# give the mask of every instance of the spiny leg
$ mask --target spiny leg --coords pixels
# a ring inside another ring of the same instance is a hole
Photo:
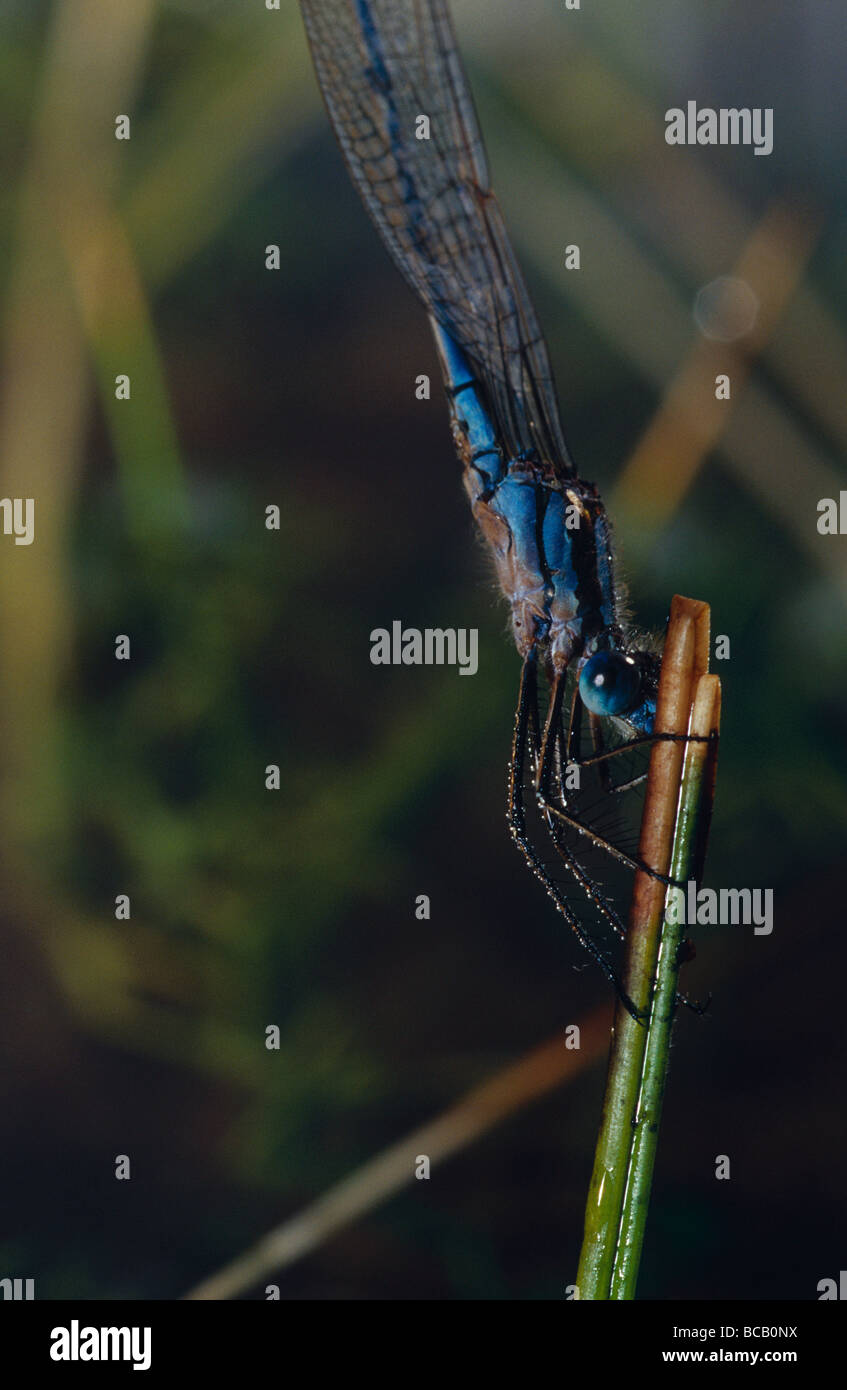
[[[535,788],[538,807],[556,849],[569,871],[583,889],[595,908],[607,921],[622,940],[625,936],[625,929],[620,919],[603,894],[579,863],[575,856],[562,841],[556,830],[559,820],[577,827],[576,820],[568,815],[560,762],[563,743],[567,749],[578,745],[581,702],[571,701],[567,735],[563,737],[562,718],[565,684],[565,673],[557,672],[551,678],[550,693],[539,755]],[[551,782],[554,773],[557,780],[561,809],[553,804]]]
[[[582,767],[593,766],[630,751],[635,747],[659,742],[702,743],[717,743],[718,734],[700,735],[655,731],[650,733],[636,735],[616,746],[580,759],[573,759]]]
[[[540,808],[547,818],[549,827],[551,815],[562,826],[566,825],[632,870],[640,870],[667,886],[680,887],[684,885],[652,868],[642,860],[625,852],[568,811],[564,795],[560,796],[561,805],[556,805],[551,795],[549,782],[552,759],[551,751],[561,733],[561,711],[563,695],[563,677],[554,677],[545,725],[536,789]],[[581,727],[581,702],[576,690],[571,703],[566,740],[568,762],[580,768],[596,767],[603,788],[616,794],[632,789],[646,777],[646,773],[619,784],[613,783],[610,776],[602,776],[610,759],[638,747],[662,741],[709,742],[716,737],[656,732],[636,736],[613,748],[603,748],[586,757],[580,757],[578,743]],[[593,747],[603,740],[599,721],[591,714],[590,727]],[[559,852],[566,858],[564,849],[555,837],[551,836]]]
[[[616,934],[623,939],[626,931],[618,915],[607,901],[601,891],[579,864],[572,852],[560,841],[557,831],[557,821],[552,818],[561,816],[556,807],[546,806],[544,811],[551,840],[568,869],[583,889],[596,910],[607,920]],[[675,997],[675,1004],[681,1003],[699,1016],[706,1013],[711,1002],[711,994],[704,1003],[690,999],[684,992],[678,991]],[[641,868],[641,863],[610,847],[615,855],[630,867]],[[647,873],[670,886],[682,886],[678,882],[644,867]],[[565,816],[560,817],[579,829],[579,823]],[[604,841],[597,841],[605,846]]]
[[[575,876],[582,876],[583,887],[590,880],[577,865],[575,858],[553,831],[554,823],[562,827],[568,826],[632,870],[641,869],[669,885],[674,881],[649,869],[646,864],[621,850],[605,837],[599,834],[578,817],[569,813],[560,778],[559,783],[559,806],[554,800],[551,787],[556,752],[562,737],[562,712],[565,684],[565,674],[557,671],[551,678],[550,693],[538,761],[535,788],[539,808],[557,851]],[[582,705],[576,690],[570,704],[567,732],[565,738],[568,762],[580,768],[591,766],[620,751],[617,747],[588,759],[578,758],[581,727]]]
[[[591,841],[594,846],[603,850],[631,870],[643,872],[666,886],[682,888],[685,884],[651,867],[647,863],[636,856],[630,855],[593,830],[579,818],[569,814],[551,803],[542,802],[544,813],[552,818],[561,826],[567,826],[581,836]]]
[[[550,694],[541,742],[535,786],[537,794],[548,800],[550,791],[550,781],[554,771],[556,750],[559,745],[559,734],[561,722],[561,712],[564,690],[564,677],[558,672],[552,676]],[[562,791],[561,777],[559,777],[560,795]]]
[[[594,751],[590,757],[580,757],[582,703],[576,688],[571,699],[567,730],[563,729],[562,714],[564,680],[563,676],[553,676],[536,779],[536,796],[553,844],[569,871],[585,892],[597,912],[604,917],[618,936],[625,937],[625,930],[620,919],[601,891],[581,866],[572,852],[561,840],[558,830],[566,825],[634,871],[640,870],[667,886],[684,887],[680,882],[653,869],[643,861],[627,854],[576,817],[568,813],[561,770],[562,744],[566,748],[565,761],[578,767],[596,767],[604,791],[611,794],[622,793],[635,787],[647,778],[646,772],[623,783],[614,783],[607,771],[610,759],[632,748],[661,741],[698,742],[717,742],[717,734],[706,737],[667,733],[654,733],[636,736],[611,749],[604,748],[601,719],[589,712],[591,745]],[[699,1015],[705,1014],[711,1001],[710,995],[703,1005],[679,991],[675,1000]],[[550,782],[554,766],[557,773],[560,807],[553,803]]]
[[[568,825],[620,859],[630,868],[638,867],[637,863],[593,831],[577,818],[568,814],[561,772],[556,760],[561,758],[563,744],[568,751],[579,751],[581,730],[582,704],[575,691],[570,704],[567,732],[563,729],[562,712],[564,700],[565,673],[556,673],[551,678],[551,685],[535,787],[538,807],[557,852],[598,913],[604,917],[618,937],[625,939],[626,929],[621,919],[600,888],[577,860],[576,856],[561,839],[560,830],[564,825]],[[560,806],[553,803],[550,782],[554,766],[558,776]],[[575,757],[567,757],[567,765],[582,766]]]
[[[525,659],[521,675],[518,704],[516,712],[508,786],[507,819],[512,837],[535,875],[543,885],[581,944],[597,963],[614,987],[623,1004],[636,1021],[641,1021],[642,1015],[624,989],[621,981],[608,957],[584,931],[570,906],[536,854],[527,832],[524,799],[524,781],[527,753],[543,762],[543,750],[538,750],[537,671],[537,658],[534,646]],[[535,746],[528,749],[528,737],[535,739]]]
[[[641,871],[668,887],[685,888],[684,883],[658,871],[636,856],[626,854],[605,837],[595,832],[579,818],[568,813],[564,803],[561,809],[545,799],[544,812],[588,839],[594,844],[631,869]],[[622,744],[577,761],[579,768],[596,766],[599,773],[607,760],[636,746],[663,741],[708,743],[713,745],[713,757],[717,748],[718,734],[714,732],[707,736],[654,732],[650,734],[636,736]],[[647,773],[623,783],[611,784],[611,792],[618,793],[632,789],[646,777]],[[592,716],[592,740],[593,738],[594,716]],[[575,724],[572,716],[571,727]]]
[[[560,840],[557,824],[548,818],[547,823],[548,832],[558,853],[575,880],[583,890],[594,908],[606,921],[616,936],[622,940],[627,936],[625,924],[604,893],[578,861],[574,853]]]
[[[601,757],[607,750],[604,737],[601,717],[593,713],[589,713],[589,725],[591,744],[594,756],[598,759],[596,765],[602,788],[607,795],[617,795],[633,789],[646,780],[647,770],[621,783],[614,783],[609,766],[609,759]],[[575,701],[581,708],[581,701],[577,701],[578,691],[575,691]]]

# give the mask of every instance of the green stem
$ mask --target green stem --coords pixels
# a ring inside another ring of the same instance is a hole
[[[662,944],[665,886],[654,874],[640,873],[636,876],[627,942],[624,987],[642,1017],[637,1023],[620,1003],[616,1009],[603,1114],[586,1210],[584,1239],[577,1278],[579,1299],[604,1300],[618,1298],[621,1278],[616,1268],[625,1205],[631,1190],[630,1167],[651,1023],[655,1015],[653,1001]],[[709,616],[707,605],[677,596],[672,603],[659,686],[656,728],[682,737],[688,731],[695,685],[707,669]],[[669,875],[678,819],[684,744],[680,741],[659,741],[653,746],[638,857],[660,875]],[[701,832],[693,825],[690,831],[702,841]],[[711,745],[686,745],[702,749]]]
[[[644,1030],[626,1014],[621,1014],[614,1030],[607,1082],[606,1096],[586,1209],[584,1239],[577,1276],[577,1286],[581,1300],[609,1300],[631,1133],[631,1118],[637,1102],[637,1089],[643,1058]]]
[[[644,1051],[643,1069],[632,1135],[628,1174],[610,1288],[611,1300],[634,1299],[647,1216],[664,1092],[670,1056],[670,1044],[677,992],[683,914],[677,912],[664,915],[657,967],[656,984]],[[711,808],[715,744],[689,743],[686,748],[671,863],[670,876],[682,884],[699,875],[701,852]],[[706,676],[700,680],[692,714],[691,733],[705,738],[717,727],[718,678]]]
[[[577,1278],[580,1300],[607,1300],[609,1296],[630,1152],[632,1129],[643,1065],[646,1031],[643,1020],[636,1022],[620,1002],[616,1007],[604,1106],[586,1209],[584,1238]],[[638,857],[664,875],[669,871],[672,828],[682,762],[682,744],[658,741],[652,748]],[[664,892],[662,884],[645,874],[636,875],[628,936],[624,986],[642,1016],[649,1010],[657,957]],[[673,734],[687,728],[696,644],[693,615],[672,611],[665,643],[658,697],[656,728]]]

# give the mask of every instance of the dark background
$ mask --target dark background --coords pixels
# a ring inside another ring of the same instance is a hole
[[[0,1274],[35,1277],[37,1297],[173,1298],[498,1069],[613,1001],[509,843],[504,817],[505,770],[519,662],[461,491],[441,394],[416,402],[414,376],[438,369],[424,316],[389,263],[348,182],[319,101],[295,4],[59,0],[0,6],[0,240],[3,324],[2,496],[36,497],[36,541],[27,549],[0,537],[0,1133]],[[845,1264],[844,1125],[845,537],[817,535],[817,502],[845,483],[845,27],[831,4],[606,1],[573,13],[556,3],[475,2],[455,7],[498,190],[551,347],[568,438],[582,472],[604,490],[637,620],[660,631],[674,591],[710,601],[715,632],[728,635],[721,762],[707,882],[775,890],[776,929],[702,928],[686,988],[716,996],[708,1018],[679,1018],[639,1292],[649,1299],[808,1299]],[[382,1204],[290,1266],[278,1279],[285,1298],[560,1298],[575,1272],[603,1084],[602,1059],[586,1060],[578,1075],[509,1118]],[[667,147],[663,112],[687,103],[774,107],[774,152]],[[369,632],[397,618],[407,625],[479,628],[480,672],[371,666]],[[731,345],[708,343],[692,316],[697,291],[722,274],[747,279],[761,305],[756,327]],[[728,367],[734,396],[708,435],[714,372]],[[132,140],[114,140],[115,114],[131,114]],[[114,377],[131,374],[131,402],[114,401]],[[569,242],[583,248],[579,275],[562,266]],[[115,894],[131,895],[131,921],[114,920]],[[116,634],[131,636],[132,661],[114,660]],[[115,1155],[132,1158],[131,1182],[114,1180]],[[282,270],[263,268],[267,244],[281,246]],[[267,763],[280,765],[281,791],[264,790]],[[714,1180],[716,1155],[731,1157],[731,1181]],[[432,920],[414,919],[419,893],[431,895]],[[264,529],[268,504],[281,506],[281,531]],[[280,1051],[263,1047],[268,1024],[281,1027]]]

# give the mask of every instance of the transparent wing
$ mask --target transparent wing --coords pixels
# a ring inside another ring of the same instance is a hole
[[[562,432],[548,354],[489,179],[485,152],[473,103],[444,0],[300,0],[322,93],[350,174],[393,259],[428,310],[465,351],[486,390],[498,434],[508,456],[531,455],[559,478],[576,474]],[[420,116],[429,118],[429,133],[422,129]]]

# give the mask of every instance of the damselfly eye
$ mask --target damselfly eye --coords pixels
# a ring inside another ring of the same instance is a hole
[[[591,656],[580,671],[579,690],[582,701],[588,710],[597,715],[615,715],[622,714],[634,707],[638,701],[641,682],[640,671],[634,660],[620,652],[610,651],[600,651]]]

